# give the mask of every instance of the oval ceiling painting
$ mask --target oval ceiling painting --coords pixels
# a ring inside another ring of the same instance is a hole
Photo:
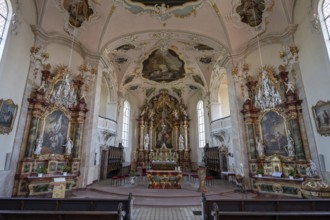
[[[171,82],[182,78],[185,76],[184,63],[174,51],[169,49],[164,51],[156,50],[150,54],[148,58],[143,62],[142,76],[147,79],[158,82]]]

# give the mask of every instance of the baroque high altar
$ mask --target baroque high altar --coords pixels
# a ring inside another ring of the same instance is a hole
[[[150,99],[143,107],[140,115],[138,119],[139,129],[139,145],[135,154],[137,156],[136,160],[137,166],[146,167],[156,161],[159,162],[174,162],[175,165],[184,168],[190,168],[190,152],[191,150],[189,144],[189,122],[190,120],[186,111],[185,105],[174,97],[168,94],[168,90],[164,89],[160,91],[158,95]]]

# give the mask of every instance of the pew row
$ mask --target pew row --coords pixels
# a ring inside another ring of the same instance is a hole
[[[111,199],[52,199],[30,198],[0,198],[0,220],[10,220],[27,219],[40,220],[38,219],[56,220],[60,219],[64,220],[68,219],[73,220],[85,220],[89,219],[106,220],[132,220],[132,194],[130,193],[127,199],[109,200]]]
[[[292,220],[296,219],[302,220],[314,218],[320,220],[326,220],[330,219],[330,199],[283,199],[277,200],[273,199],[257,200],[252,199],[240,200],[241,199],[208,200],[203,193],[202,200],[203,220],[228,220],[226,219],[234,220],[238,219],[251,220],[258,220],[279,219],[284,220],[288,219]]]

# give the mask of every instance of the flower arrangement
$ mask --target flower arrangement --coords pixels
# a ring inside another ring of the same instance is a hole
[[[65,165],[62,167],[62,172],[69,172],[71,168],[69,167],[71,166]]]
[[[46,167],[42,166],[38,167],[36,171],[38,172],[36,173],[46,174],[47,172],[47,171]]]
[[[136,171],[132,170],[129,172],[129,176],[131,177],[136,176]]]
[[[296,176],[296,170],[293,168],[289,168],[288,171],[288,175],[293,177]]]

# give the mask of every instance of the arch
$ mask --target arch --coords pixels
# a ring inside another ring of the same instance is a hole
[[[320,0],[319,3],[318,8],[318,12],[320,23],[321,28],[323,36],[327,50],[329,60],[330,58],[330,0]]]
[[[6,0],[0,0],[0,58],[1,60],[4,48],[4,47],[8,33],[11,19],[12,15],[12,10],[11,6],[10,1]]]

